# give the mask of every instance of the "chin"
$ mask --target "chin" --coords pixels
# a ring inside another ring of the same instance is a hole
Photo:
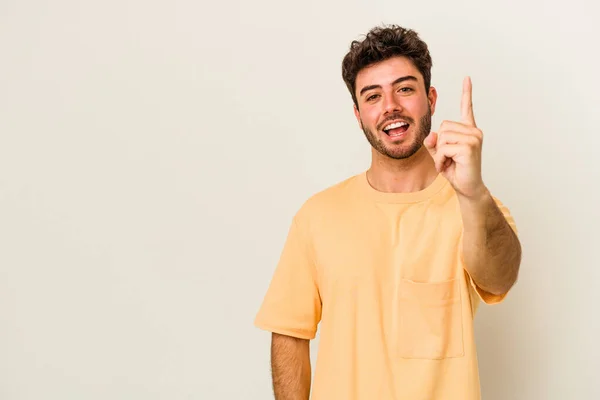
[[[414,142],[408,145],[390,146],[386,146],[385,152],[388,157],[395,159],[406,159],[411,157],[417,153],[423,146],[423,144],[418,144]]]

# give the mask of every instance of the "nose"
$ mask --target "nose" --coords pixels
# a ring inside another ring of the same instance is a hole
[[[402,107],[400,103],[393,94],[391,95],[385,96],[384,103],[385,114],[396,112],[400,112],[402,111]]]

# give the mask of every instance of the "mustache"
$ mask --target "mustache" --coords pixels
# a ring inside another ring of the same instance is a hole
[[[410,124],[414,124],[414,120],[410,117],[406,116],[402,116],[401,114],[392,114],[389,116],[380,124],[379,125],[377,129],[380,130],[388,123],[392,121],[400,119],[405,121],[409,123]]]

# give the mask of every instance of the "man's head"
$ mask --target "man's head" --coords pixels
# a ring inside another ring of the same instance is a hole
[[[376,27],[369,32],[363,41],[353,41],[342,63],[342,75],[354,102],[354,111],[360,126],[373,148],[383,155],[395,159],[402,159],[410,157],[420,149],[431,128],[431,117],[434,112],[437,95],[435,88],[430,87],[432,62],[427,46],[414,31],[393,25],[388,27]]]

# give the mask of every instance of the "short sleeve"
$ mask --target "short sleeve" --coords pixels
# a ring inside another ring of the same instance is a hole
[[[278,263],[265,296],[254,323],[258,328],[277,333],[304,339],[314,339],[321,316],[321,300],[317,283],[316,268],[313,260],[312,249],[305,225],[296,215],[292,222]]]
[[[501,303],[505,299],[508,294],[508,292],[500,295],[496,295],[488,292],[482,289],[477,285],[469,274],[465,271],[466,275],[469,281],[471,286],[470,290],[472,297],[475,295],[482,301],[486,304],[491,305]],[[503,214],[508,223],[514,232],[518,235],[517,227],[515,221],[508,208],[496,197],[492,196],[496,204],[500,210]],[[461,247],[462,245],[462,237],[461,239]]]

